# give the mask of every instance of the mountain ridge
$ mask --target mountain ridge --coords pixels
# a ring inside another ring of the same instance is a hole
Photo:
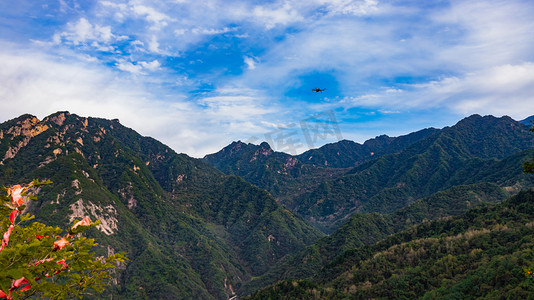
[[[72,218],[88,215],[93,219],[102,219],[101,228],[90,233],[104,246],[96,251],[126,251],[131,261],[117,271],[115,279],[118,284],[112,287],[107,293],[124,297],[186,298],[225,299],[233,296],[243,283],[267,270],[285,255],[315,241],[322,234],[295,215],[279,205],[269,193],[233,176],[228,176],[199,160],[176,152],[150,137],[143,137],[134,131],[121,125],[118,120],[80,117],[66,112],[59,112],[38,120],[35,116],[25,115],[0,124],[0,184],[7,185],[30,181],[35,178],[53,179],[54,184],[42,188],[39,194],[40,201],[32,204],[29,210],[36,215],[36,220],[52,225],[66,227]]]
[[[278,201],[297,213],[326,233],[330,233],[354,213],[371,211],[384,212],[391,212],[410,203],[416,199],[471,179],[483,164],[491,164],[494,159],[504,159],[511,154],[534,147],[534,138],[528,131],[528,127],[506,116],[501,117],[483,116],[474,114],[461,120],[454,125],[439,129],[429,128],[395,138],[383,135],[360,144],[346,140],[326,145],[295,156],[274,151],[265,143],[258,145],[233,143],[216,153],[207,156],[202,159],[227,174],[237,175],[254,184],[267,190],[276,197]],[[290,176],[282,176],[284,163],[292,159],[294,168]],[[333,168],[326,156],[342,158],[339,166],[354,166],[346,168]],[[257,159],[251,157],[261,149],[267,149],[269,154]],[[328,179],[323,174],[330,174]]]
[[[428,128],[396,137],[390,137],[386,135],[381,135],[371,139],[367,140],[362,144],[357,143],[349,140],[343,140],[335,143],[327,144],[316,149],[309,150],[295,157],[306,163],[321,165],[337,168],[347,168],[356,166],[366,161],[382,155],[398,152],[415,142],[431,135],[438,130],[434,128]]]
[[[426,196],[453,185],[454,181],[460,183],[471,178],[469,173],[475,170],[483,170],[482,165],[508,156],[519,151],[532,148],[534,144],[534,136],[528,131],[528,127],[515,121],[508,117],[499,118],[475,115],[458,122],[455,126],[445,128],[424,139],[420,140],[398,153],[388,154],[353,168],[340,178],[324,181],[312,192],[300,196],[295,201],[299,203],[295,210],[309,220],[315,219],[316,224],[331,232],[332,226],[356,212],[390,212],[407,205],[418,198]],[[523,175],[516,173],[522,181],[528,180]]]
[[[524,189],[534,186],[534,177],[523,174],[520,167],[523,161],[534,156],[534,139],[527,126],[509,118],[474,115],[442,129],[429,128],[396,138],[380,136],[358,146],[366,156],[353,155],[354,142],[342,141],[337,145],[326,146],[316,160],[274,151],[266,142],[257,145],[234,142],[218,152],[199,160],[177,153],[157,140],[143,136],[113,120],[80,117],[66,112],[57,112],[41,120],[27,114],[0,124],[0,185],[28,182],[35,178],[53,180],[53,185],[43,187],[39,193],[40,200],[27,207],[38,221],[63,227],[74,219],[86,215],[103,220],[100,228],[88,234],[102,242],[97,252],[127,251],[132,261],[118,269],[114,276],[115,284],[105,294],[126,297],[225,299],[250,294],[256,289],[283,279],[311,279],[335,280],[325,275],[330,271],[338,276],[347,271],[355,249],[368,249],[385,238],[437,218],[448,218],[462,213],[472,206],[487,202],[497,202]],[[326,168],[324,161],[334,161],[328,156],[344,158]],[[377,150],[372,156],[369,149]],[[331,235],[326,236],[318,228]]]

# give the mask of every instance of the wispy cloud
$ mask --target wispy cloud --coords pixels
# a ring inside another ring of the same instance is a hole
[[[226,33],[233,31],[235,31],[236,30],[228,27],[225,27],[221,29],[216,29],[212,28],[208,29],[204,28],[194,28],[190,31],[194,34],[199,34],[214,35]],[[179,30],[178,29],[178,33],[177,31],[174,31],[178,34]]]
[[[319,3],[323,3],[327,6],[327,11],[331,14],[343,14],[356,15],[356,16],[373,14],[378,12],[379,1],[373,0],[356,1],[346,0],[328,0],[324,1],[319,1]]]
[[[159,30],[168,25],[168,22],[174,21],[174,19],[163,13],[158,11],[152,7],[143,5],[134,5],[131,10],[137,15],[145,17],[146,21],[152,24],[150,28],[152,30]]]
[[[129,72],[136,75],[147,75],[146,71],[150,71],[152,72],[156,71],[160,68],[161,64],[156,60],[152,61],[153,62],[140,61],[135,64],[132,63],[124,60],[122,60],[117,63],[117,68],[120,70],[124,71]]]
[[[298,22],[302,21],[304,18],[291,4],[290,2],[284,2],[283,4],[270,7],[266,6],[256,6],[253,11],[253,15],[255,19],[259,20],[264,23],[267,29],[271,29],[278,25],[287,25],[291,23]]]
[[[78,46],[79,45],[90,45],[90,42],[95,43],[101,43],[106,44],[110,42],[111,40],[116,38],[116,36],[112,34],[110,26],[103,26],[95,25],[91,24],[88,20],[84,18],[80,18],[77,22],[73,23],[68,23],[66,27],[67,30],[60,33],[56,33],[53,38],[54,42],[57,44],[64,42]]]
[[[254,70],[256,67],[257,61],[253,57],[245,56],[244,58],[244,62],[249,70]]]
[[[358,130],[384,130],[388,120],[398,120],[404,116],[403,126],[409,123],[407,119],[420,113],[429,122],[447,116],[452,122],[470,113],[509,115],[520,119],[533,110],[534,62],[534,3],[525,0],[493,1],[482,0],[412,1],[349,0],[293,0],[249,1],[244,0],[168,1],[127,0],[115,1],[50,3],[45,7],[29,0],[20,0],[11,11],[0,4],[0,24],[6,28],[0,36],[1,73],[0,95],[5,120],[25,111],[42,114],[65,109],[101,117],[120,118],[127,125],[159,138],[181,151],[196,155],[225,144],[269,129],[267,124],[290,124],[322,110],[337,109],[347,124],[358,124]],[[327,87],[325,94],[312,94],[311,87]],[[82,103],[95,103],[90,111],[80,109]],[[438,126],[430,123],[410,123],[419,126]],[[132,117],[139,112],[147,118]]]
[[[34,114],[40,118],[57,111],[64,110],[84,116],[101,117],[111,119],[118,118],[124,125],[132,128],[144,135],[155,137],[179,152],[184,152],[197,157],[216,151],[228,143],[228,138],[237,140],[255,134],[265,132],[265,128],[260,121],[269,118],[265,115],[271,113],[275,115],[277,108],[272,107],[259,91],[237,88],[226,88],[198,100],[197,104],[187,100],[187,95],[174,94],[172,98],[166,100],[151,93],[142,81],[118,77],[117,74],[96,64],[90,64],[73,61],[58,61],[53,57],[17,49],[6,51],[9,47],[4,44],[0,53],[0,63],[4,66],[0,71],[0,96],[0,120],[7,120],[26,113]],[[121,67],[134,74],[159,67],[158,60],[134,65],[125,62]]]
[[[340,102],[345,108],[356,107],[377,107],[394,109],[398,111],[402,111],[418,109],[423,110],[445,108],[461,115],[480,114],[509,115],[520,119],[531,115],[534,110],[534,63],[529,62],[521,65],[505,65],[493,67],[464,75],[460,77],[448,77],[426,83],[405,85],[398,89],[386,89],[377,93],[367,94],[355,97],[347,97]]]

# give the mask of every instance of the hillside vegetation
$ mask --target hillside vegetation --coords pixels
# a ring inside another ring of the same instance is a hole
[[[508,117],[500,117],[474,115],[460,121],[453,126],[440,129],[427,129],[395,138],[381,136],[370,140],[361,145],[350,141],[342,141],[311,150],[298,156],[275,152],[265,143],[258,146],[250,144],[234,143],[217,153],[207,156],[203,159],[225,173],[236,175],[269,191],[283,204],[325,233],[330,234],[349,219],[352,214],[370,212],[391,213],[417,200],[458,185],[485,183],[495,183],[508,192],[516,192],[534,185],[532,179],[524,174],[519,166],[532,155],[534,144],[534,135],[529,131],[529,127]],[[323,159],[327,161],[344,161],[339,163],[320,164]]]
[[[58,112],[41,121],[28,114],[0,125],[0,185],[6,185],[30,181],[35,178],[52,180],[53,184],[42,188],[38,202],[32,203],[30,211],[36,215],[36,220],[52,225],[65,227],[76,217],[90,216],[93,220],[100,219],[102,223],[94,234],[103,246],[98,251],[105,253],[124,251],[130,260],[116,274],[116,284],[107,292],[129,298],[171,298],[226,299],[234,295],[243,283],[267,271],[287,254],[295,252],[318,239],[322,234],[276,202],[267,192],[233,176],[227,176],[199,160],[175,152],[152,138],[143,137],[114,120],[84,118],[64,112]]]
[[[320,273],[309,280],[296,280],[284,281],[256,292],[246,299],[344,299],[348,298],[363,299],[375,298],[428,299],[469,299],[476,298],[499,299],[531,299],[534,295],[534,280],[527,275],[525,270],[534,267],[534,191],[524,191],[500,204],[471,210],[461,215],[423,223],[387,237],[374,244],[348,250],[322,269]]]
[[[66,112],[59,112],[40,120],[28,114],[0,124],[0,185],[7,186],[39,179],[54,182],[37,190],[39,201],[31,203],[27,209],[40,222],[65,228],[75,219],[87,216],[102,223],[88,235],[101,242],[96,255],[124,252],[130,260],[113,272],[113,283],[102,297],[172,299],[227,299],[247,296],[256,299],[429,298],[532,298],[532,280],[526,277],[524,269],[533,267],[533,191],[519,191],[534,188],[534,175],[524,173],[521,166],[534,157],[534,136],[527,126],[510,118],[474,115],[444,129],[426,129],[399,137],[380,136],[362,144],[346,141],[325,145],[296,156],[273,151],[267,143],[256,145],[236,142],[201,160],[177,153],[157,140],[143,136],[113,120],[80,117]]]

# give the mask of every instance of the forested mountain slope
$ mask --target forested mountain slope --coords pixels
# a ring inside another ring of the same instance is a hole
[[[396,137],[390,137],[386,135],[377,136],[376,138],[370,139],[361,144],[348,140],[344,140],[334,143],[328,144],[316,149],[309,150],[295,157],[306,164],[312,164],[320,166],[326,166],[334,168],[346,168],[356,166],[364,162],[381,156],[386,154],[390,154],[399,152],[420,140],[428,137],[439,130],[432,128],[428,128],[402,136]]]
[[[483,183],[481,184],[455,186],[445,191],[439,192],[429,197],[421,199],[404,208],[390,214],[367,213],[354,215],[344,224],[329,236],[322,238],[315,243],[296,253],[287,257],[278,265],[265,274],[247,283],[243,293],[250,293],[255,290],[283,279],[309,279],[319,276],[322,269],[331,264],[341,255],[345,252],[355,248],[372,245],[389,236],[425,221],[434,220],[441,218],[459,215],[476,206],[494,204],[506,199],[510,194],[494,183]]]
[[[534,136],[528,130],[528,126],[507,117],[500,117],[472,115],[452,126],[441,129],[426,129],[395,138],[380,136],[361,145],[354,142],[345,140],[308,151],[298,156],[273,151],[266,142],[257,145],[235,142],[215,154],[207,155],[203,160],[227,174],[236,175],[270,192],[283,204],[326,233],[330,233],[346,221],[353,214],[359,212],[378,212],[389,213],[405,206],[418,199],[457,185],[489,182],[496,183],[509,191],[518,191],[522,188],[531,186],[531,182],[517,169],[501,169],[514,164],[509,160],[520,161],[530,154],[525,151],[534,147]]]
[[[322,234],[305,223],[302,219],[282,207],[266,192],[235,176],[227,176],[199,160],[175,152],[154,139],[141,136],[134,131],[121,125],[119,121],[79,117],[63,111],[40,120],[28,114],[0,124],[0,185],[30,182],[33,178],[53,180],[53,184],[43,187],[39,192],[39,201],[31,203],[30,211],[36,215],[38,221],[65,228],[73,219],[87,215],[94,219],[103,220],[99,230],[93,230],[91,234],[101,241],[102,247],[99,251],[124,251],[130,261],[118,270],[114,287],[108,292],[128,298],[226,299],[234,295],[243,283],[265,272],[286,254],[293,253],[319,238]]]
[[[385,238],[375,244],[359,247],[346,251],[332,262],[323,268],[319,274],[306,281],[284,281],[254,293],[249,299],[340,299],[353,298],[358,299],[381,298],[430,299],[469,299],[473,298],[510,299],[529,299],[534,297],[534,278],[528,276],[525,270],[534,268],[534,190],[522,192],[501,204],[474,209],[456,217],[449,217],[434,221],[428,221]]]
[[[415,143],[398,153],[386,155],[353,168],[341,177],[321,182],[314,190],[303,194],[293,201],[295,211],[326,232],[331,232],[342,224],[354,213],[373,212],[389,213],[406,206],[416,200],[457,185],[490,182],[496,183],[503,188],[510,191],[532,186],[532,180],[522,172],[518,165],[532,155],[530,152],[534,145],[534,135],[528,131],[528,126],[515,121],[508,117],[497,118],[490,116],[473,115],[451,127],[447,127]]]
[[[213,154],[207,155],[202,160],[226,174],[239,176],[251,183],[270,192],[274,196],[282,203],[290,208],[294,206],[293,200],[299,195],[312,190],[318,186],[321,182],[330,178],[337,178],[343,175],[349,169],[338,169],[304,163],[297,157],[285,153],[272,150],[268,143],[264,142],[259,145],[247,144],[240,141],[232,143],[218,152]]]
[[[292,284],[282,284],[257,294],[287,291],[309,292],[308,286],[327,296],[387,297],[384,291],[398,282],[388,282],[390,274],[373,274],[364,283],[343,277],[363,259],[378,265],[370,257],[401,240],[400,249],[412,237],[429,238],[421,228],[449,220],[478,205],[498,202],[515,193],[534,186],[534,176],[522,173],[521,163],[534,156],[534,136],[525,125],[506,117],[499,118],[474,115],[443,129],[427,129],[397,138],[382,136],[358,146],[343,140],[297,157],[273,151],[267,143],[256,145],[235,142],[217,153],[200,160],[176,152],[156,140],[143,136],[113,120],[80,117],[63,111],[40,120],[28,114],[0,124],[0,185],[27,183],[34,179],[51,179],[54,183],[38,190],[39,200],[28,207],[40,222],[65,228],[73,219],[86,216],[103,221],[98,229],[88,233],[102,242],[98,253],[124,251],[131,260],[114,274],[114,284],[107,294],[130,298],[223,299],[252,293],[256,289],[283,279],[309,279],[297,288]],[[434,295],[448,295],[437,282],[424,281],[437,288]],[[437,240],[449,235],[448,228],[433,231]],[[422,293],[405,288],[407,295],[420,297]],[[451,273],[447,280],[462,282]],[[364,294],[362,287],[368,288],[368,280],[373,288]],[[402,274],[412,272],[397,266]],[[318,229],[332,235],[325,237]],[[485,214],[484,208],[475,211]]]

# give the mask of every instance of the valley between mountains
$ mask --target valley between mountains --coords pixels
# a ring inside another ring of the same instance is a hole
[[[54,182],[38,190],[38,199],[26,208],[39,222],[64,228],[74,220],[87,215],[102,222],[97,229],[86,233],[100,242],[97,253],[125,252],[129,260],[114,271],[113,280],[103,296],[130,299],[248,299],[443,298],[508,298],[525,299],[534,297],[534,280],[525,276],[525,269],[534,268],[534,175],[523,172],[522,164],[534,156],[534,132],[529,131],[530,125],[510,118],[473,115],[442,129],[428,128],[399,137],[379,136],[362,144],[344,140],[294,156],[275,151],[265,142],[258,145],[234,142],[216,153],[198,159],[177,153],[157,140],[143,136],[113,120],[81,117],[67,112],[58,112],[41,120],[29,114],[0,124],[0,185],[6,186],[38,179]]]

